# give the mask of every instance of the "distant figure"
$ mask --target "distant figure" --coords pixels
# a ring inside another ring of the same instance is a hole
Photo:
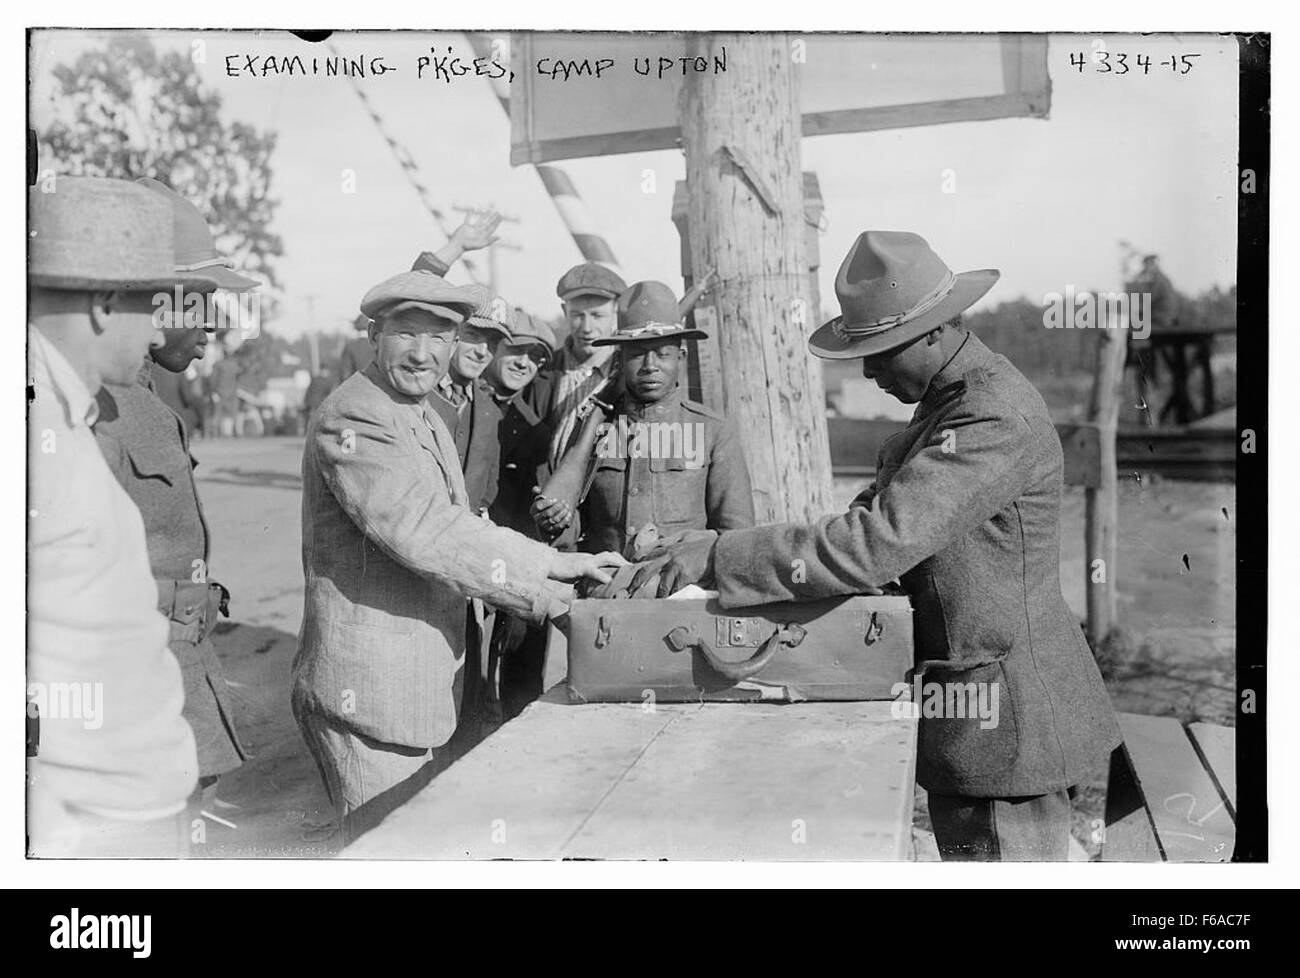
[[[314,374],[304,394],[303,412],[303,421],[304,429],[307,422],[319,406],[334,388],[336,386],[330,373],[322,370]]]
[[[225,356],[216,362],[209,379],[209,390],[214,406],[214,434],[223,437],[237,436],[239,406],[237,394],[239,365],[233,353],[227,352]]]
[[[359,335],[345,344],[340,359],[338,371],[338,383],[340,384],[353,374],[364,370],[374,358],[374,351],[368,335],[369,319],[360,313],[353,322],[353,328],[358,331]]]
[[[1150,254],[1143,257],[1142,267],[1135,279],[1127,285],[1127,290],[1131,293],[1149,293],[1151,297],[1151,321],[1153,333],[1177,327],[1177,294],[1169,278],[1159,266],[1158,255]]]

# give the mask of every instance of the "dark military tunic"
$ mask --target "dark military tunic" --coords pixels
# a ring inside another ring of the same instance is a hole
[[[608,430],[613,441],[597,447],[589,489],[579,509],[583,536],[578,548],[587,552],[615,551],[625,553],[629,540],[652,525],[660,539],[688,530],[730,530],[754,526],[754,509],[749,474],[734,423],[699,403],[685,399],[678,388],[653,405],[643,405],[625,396],[617,404]],[[635,445],[636,431],[644,432],[641,448]]]
[[[1060,589],[1059,521],[1063,474],[1063,448],[1041,395],[1014,366],[970,334],[932,381],[907,428],[881,444],[875,481],[843,513],[808,524],[777,524],[722,536],[714,552],[714,570],[722,608],[850,595],[899,578],[914,602],[916,654],[927,666],[925,682],[988,684],[1000,697],[999,721],[990,727],[977,719],[921,717],[917,780],[926,790],[946,795],[1003,798],[1045,795],[1072,787],[1105,761],[1122,737],[1097,665]]]
[[[142,514],[151,566],[159,592],[159,610],[170,622],[169,646],[181,665],[185,689],[184,717],[193,729],[202,779],[237,768],[247,756],[235,731],[226,678],[209,637],[217,618],[221,588],[207,579],[208,531],[195,486],[187,430],[177,415],[154,394],[147,364],[135,385],[104,385],[96,397],[99,415],[93,430],[108,465]]]

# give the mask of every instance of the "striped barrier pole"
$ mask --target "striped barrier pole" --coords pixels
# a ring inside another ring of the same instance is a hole
[[[553,164],[533,164],[564,224],[585,260],[599,263],[621,273],[618,262],[606,238],[597,230],[594,219],[566,171]],[[498,78],[489,78],[489,82],[508,121],[510,117],[510,88],[505,76]],[[467,37],[476,57],[492,57],[491,39],[484,35],[470,33]]]
[[[363,89],[352,76],[348,75],[348,81],[381,135],[411,185],[443,234],[450,239],[449,223],[445,215],[437,206],[419,174],[418,167],[408,149],[390,133],[385,123]],[[472,282],[479,283],[476,265],[468,256],[462,256],[460,260]],[[340,56],[338,49],[331,44],[331,50],[336,56]]]

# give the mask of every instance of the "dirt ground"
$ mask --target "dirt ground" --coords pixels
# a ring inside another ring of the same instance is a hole
[[[209,814],[207,839],[195,855],[308,857],[332,854],[338,846],[328,827],[330,814],[320,780],[289,713],[288,681],[302,609],[299,506],[301,438],[206,440],[196,443],[199,488],[213,540],[211,565],[214,576],[232,590],[231,619],[220,625],[214,640],[230,680],[239,731],[252,757],[242,768],[222,779]],[[1234,586],[1235,494],[1233,485],[1147,480],[1126,482],[1121,490],[1118,581],[1121,639],[1107,650],[1104,668],[1118,710],[1233,723],[1235,634]],[[1069,489],[1062,502],[1062,578],[1065,597],[1080,619],[1084,614],[1083,490]],[[1100,801],[1094,788],[1079,799],[1076,835],[1091,854],[1087,828]],[[861,485],[844,479],[836,484],[836,501],[846,503]],[[918,827],[925,829],[924,792],[918,792]]]

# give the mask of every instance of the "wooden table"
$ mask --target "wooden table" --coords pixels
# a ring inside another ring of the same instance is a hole
[[[414,798],[341,853],[342,857],[425,859],[905,860],[910,858],[917,721],[892,717],[890,702],[753,704],[638,704],[568,704],[562,686],[550,692],[454,764]]]

